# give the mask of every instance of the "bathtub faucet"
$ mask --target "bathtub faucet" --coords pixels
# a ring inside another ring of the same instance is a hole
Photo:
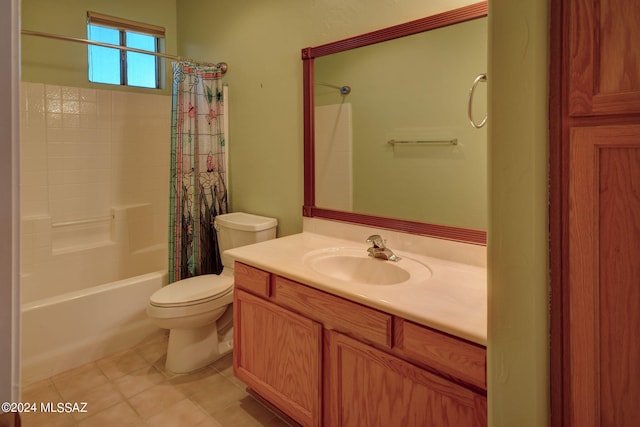
[[[394,254],[390,249],[386,247],[382,238],[380,235],[372,235],[367,238],[366,243],[372,243],[372,247],[367,249],[369,256],[382,259],[396,262],[400,260],[401,258]]]

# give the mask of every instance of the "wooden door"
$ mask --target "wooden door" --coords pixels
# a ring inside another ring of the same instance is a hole
[[[567,74],[569,89],[569,113],[574,116],[598,115],[636,112],[640,112],[640,43],[638,38],[640,34],[640,4],[635,0],[572,0],[567,3],[567,32],[569,70]]]
[[[407,427],[486,426],[486,398],[463,387],[413,365],[398,358],[334,331],[328,331],[329,349],[326,370],[328,389],[324,395],[328,397],[327,426],[358,427],[378,427],[400,426]]]
[[[640,5],[637,0],[566,0],[552,3],[550,103],[551,139],[550,151],[551,199],[551,380],[552,426],[611,426],[620,427],[640,425],[640,341],[637,336],[640,326],[640,163]]]
[[[640,426],[640,301],[640,125],[624,126],[581,127],[570,129],[569,247],[569,335],[569,357],[568,366],[571,382],[569,393],[569,422],[571,426],[606,426],[625,427]]]
[[[234,314],[235,318],[234,339],[234,374],[256,392],[303,426],[321,426],[321,395],[322,325],[241,290],[236,289],[234,296]]]

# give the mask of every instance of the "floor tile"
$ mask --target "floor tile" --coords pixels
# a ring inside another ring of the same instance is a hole
[[[154,364],[165,355],[167,350],[168,344],[168,336],[169,335],[165,334],[154,337],[139,344],[135,346],[135,350],[149,363]]]
[[[207,414],[188,399],[184,399],[161,412],[148,419],[148,424],[149,424],[155,427],[162,427],[191,426],[195,426],[206,418],[209,418]]]
[[[156,385],[130,398],[129,401],[138,414],[145,420],[161,412],[170,406],[184,399],[185,395],[180,391],[169,385]]]
[[[167,380],[156,368],[150,366],[125,375],[113,381],[114,384],[123,395],[125,398],[129,398],[143,391],[156,385],[164,384]]]
[[[109,379],[113,380],[121,377],[134,371],[150,367],[151,363],[146,360],[135,350],[126,350],[128,351],[120,352],[96,362],[96,364]]]
[[[233,372],[233,354],[229,354],[224,357],[214,362],[211,366],[232,382],[237,386],[243,389],[246,387],[240,380],[236,378]]]
[[[65,402],[72,403],[72,404],[86,402],[86,412],[73,412],[72,415],[76,420],[80,420],[86,418],[125,400],[122,395],[113,384],[109,382],[88,390],[85,390],[72,395],[63,395]]]
[[[175,374],[165,370],[164,363],[166,358],[167,334],[154,337],[129,349],[24,387],[21,401],[41,403],[76,403],[87,402],[87,413],[22,413],[22,427],[101,427],[105,426],[142,427],[287,427],[288,425],[263,406],[245,391],[245,385],[233,376],[232,355],[227,356],[206,367],[189,374]]]
[[[122,427],[146,426],[147,424],[142,420],[128,403],[123,401],[107,409],[89,417],[79,422],[77,427],[111,427],[115,426]]]
[[[21,413],[21,427],[40,427],[44,426],[49,427],[75,427],[76,423],[72,415],[65,413],[47,413],[38,411],[40,412],[28,413]],[[41,402],[37,402],[38,406]]]
[[[260,425],[281,425],[275,422],[280,420],[275,414],[252,397],[248,396],[237,402],[241,411],[245,413],[255,420]]]
[[[224,384],[224,379],[219,372],[206,366],[192,373],[186,374],[177,374],[167,380],[167,383],[182,391],[186,396],[190,396],[202,390],[215,390],[219,384]]]
[[[218,375],[213,377],[207,388],[198,391],[189,397],[210,415],[214,415],[247,396],[247,393],[222,376]]]
[[[47,386],[53,384],[50,378],[48,378],[43,380],[23,386],[21,390],[22,396],[24,396],[34,390],[38,390]]]
[[[26,388],[22,391],[20,400],[23,402],[33,402],[37,403],[46,402],[58,402],[62,401],[62,397],[54,385],[51,381],[41,381]]]
[[[89,390],[109,382],[109,380],[97,366],[93,362],[62,373],[52,377],[52,381],[56,388],[64,399],[71,395],[76,396],[85,390]]]
[[[193,427],[225,427],[217,421],[211,417],[208,417],[203,421],[195,426]],[[230,427],[232,426],[227,426]]]
[[[263,426],[264,421],[261,421],[262,412],[258,417],[254,414],[246,410],[238,400],[232,404],[217,412],[211,415],[214,419],[224,426],[245,427],[254,427]],[[269,421],[274,417],[272,414],[268,421]]]

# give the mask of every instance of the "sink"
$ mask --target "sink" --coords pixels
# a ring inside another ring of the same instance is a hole
[[[370,285],[391,285],[421,283],[429,279],[432,274],[430,269],[425,265],[404,255],[398,262],[379,259],[368,256],[366,248],[352,248],[336,247],[317,250],[306,254],[303,260],[304,265],[319,274],[342,281]]]

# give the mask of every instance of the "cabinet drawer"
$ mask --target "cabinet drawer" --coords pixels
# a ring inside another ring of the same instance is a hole
[[[323,324],[328,329],[333,329],[387,348],[392,348],[392,316],[387,314],[329,294],[278,276],[274,276],[271,300],[305,315]]]
[[[396,318],[395,329],[397,351],[407,358],[421,364],[427,365],[441,372],[486,390],[486,349],[482,346],[464,341],[456,338],[410,322],[400,318]]]
[[[235,287],[238,288],[244,289],[252,293],[260,296],[269,297],[270,293],[270,274],[264,271],[236,261],[234,265]]]

